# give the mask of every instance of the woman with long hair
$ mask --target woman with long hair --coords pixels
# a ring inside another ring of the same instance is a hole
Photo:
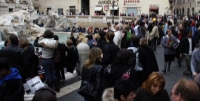
[[[28,65],[26,69],[26,78],[30,78],[38,75],[38,71],[37,67],[39,64],[39,60],[37,56],[36,56],[34,51],[36,50],[34,48],[33,45],[28,41],[29,40],[23,37],[21,39],[20,37],[19,43],[19,47],[23,49],[24,50],[27,57]]]
[[[83,96],[85,100],[86,101],[101,101],[102,90],[103,88],[102,83],[103,85],[102,78],[102,68],[101,64],[102,54],[103,56],[101,49],[96,47],[94,47],[90,50],[88,58],[83,66],[82,73],[82,81],[84,81],[84,80],[94,85],[96,89],[96,90],[93,95],[98,95],[94,97]]]
[[[140,48],[138,50],[139,54],[138,58],[139,56],[139,60],[141,64],[141,66],[143,69],[139,74],[138,72],[138,77],[140,77],[139,82],[140,87],[141,85],[148,77],[152,72],[156,72],[159,71],[159,70],[156,58],[154,53],[152,49],[148,46],[147,41],[147,39],[145,38],[141,38],[140,41]]]
[[[147,79],[143,82],[142,87],[141,87],[137,89],[135,95],[136,93],[136,96],[134,100],[135,101],[170,101],[170,99],[167,91],[164,89],[165,85],[165,80],[163,76],[163,75],[158,72],[154,72],[150,74]]]

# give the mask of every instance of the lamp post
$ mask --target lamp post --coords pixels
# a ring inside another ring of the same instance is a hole
[[[112,9],[113,7],[112,16],[112,24],[114,24],[114,0],[113,0]]]

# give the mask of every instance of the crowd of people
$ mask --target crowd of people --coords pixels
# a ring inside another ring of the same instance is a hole
[[[66,43],[59,43],[59,37],[50,30],[46,30],[42,36],[38,36],[32,45],[26,38],[19,38],[15,35],[10,35],[9,40],[5,42],[5,46],[0,51],[0,97],[1,101],[23,101],[24,91],[23,83],[26,83],[27,80],[33,77],[40,75],[40,78],[47,84],[49,88],[42,88],[36,92],[33,101],[45,101],[51,98],[53,101],[57,101],[55,91],[57,92],[61,91],[59,85],[61,80],[65,80],[64,68],[67,68],[67,72],[73,73],[74,70],[78,70],[81,77],[81,84],[78,93],[83,96],[85,101],[136,101],[170,101],[170,95],[172,101],[200,101],[199,94],[200,80],[200,57],[199,53],[200,39],[200,24],[199,20],[195,18],[187,19],[182,20],[183,16],[177,16],[176,22],[173,17],[164,15],[161,19],[154,16],[147,18],[147,16],[141,16],[141,19],[136,21],[128,22],[123,21],[112,24],[108,21],[107,26],[101,29],[89,27],[87,36],[80,32],[75,39],[74,34],[72,30],[70,37],[66,39]],[[181,79],[175,84],[169,96],[168,92],[165,89],[166,82],[163,74],[159,73],[159,69],[156,57],[155,57],[157,45],[162,45],[164,48],[164,63],[162,72],[165,74],[170,71],[171,63],[177,58],[178,62],[177,67],[181,67],[181,62],[184,57],[186,61],[186,68],[183,74],[193,79],[194,80]],[[86,59],[80,54],[83,54],[83,50],[88,54]],[[77,64],[79,64],[81,68],[77,68]],[[41,51],[37,48],[34,47],[40,47]]]

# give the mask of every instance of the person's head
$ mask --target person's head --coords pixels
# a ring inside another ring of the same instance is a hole
[[[127,30],[123,30],[122,33],[122,38],[126,38],[127,36]]]
[[[54,33],[50,30],[46,30],[43,35],[44,38],[53,38],[54,37]]]
[[[110,27],[111,27],[111,23],[109,22],[107,22],[107,26]]]
[[[167,35],[170,36],[172,35],[172,30],[170,29],[167,30]]]
[[[9,38],[9,40],[12,45],[18,45],[19,43],[18,37],[16,35],[12,34],[11,34]]]
[[[136,96],[134,92],[133,84],[134,83],[128,80],[127,80],[120,79],[116,81],[114,87],[114,98],[118,100],[119,101],[134,101],[135,96]]]
[[[107,42],[113,42],[114,36],[115,36],[114,32],[110,31],[108,31],[105,36]]]
[[[71,32],[70,37],[74,37],[74,32]]]
[[[58,35],[54,35],[54,40],[59,40],[59,39]]]
[[[141,38],[140,41],[140,46],[147,46],[148,44],[148,42],[146,38]]]
[[[118,31],[122,31],[124,29],[122,24],[120,23],[114,28]]]
[[[199,89],[197,85],[198,84],[194,84],[196,83],[192,81],[185,78],[181,79],[174,85],[174,86],[170,94],[171,96],[171,101],[199,101]]]
[[[190,29],[187,33],[187,35],[190,39],[192,36],[192,31]]]
[[[163,75],[158,72],[152,72],[144,82],[143,81],[142,87],[143,91],[147,92],[145,93],[151,93],[149,94],[155,95],[162,91],[163,91],[163,90],[165,86],[165,80],[163,76]]]
[[[132,66],[133,65],[132,61],[133,62],[130,51],[126,49],[120,49],[122,50],[118,51],[116,56],[115,63],[119,65],[123,65],[123,64],[127,65],[128,64]]]
[[[135,47],[139,47],[140,43],[140,40],[138,36],[133,36],[132,39],[132,46]]]
[[[88,58],[85,63],[84,66],[84,67],[89,68],[90,68],[97,62],[101,61],[101,60],[103,56],[102,51],[101,49],[97,47],[94,47],[90,50]]]
[[[0,57],[0,79],[1,79],[8,75],[10,70],[10,67],[8,61],[4,58]]]
[[[68,38],[66,42],[67,46],[69,47],[73,46],[73,41],[72,40]]]
[[[125,30],[129,31],[129,29],[130,29],[128,25],[126,25],[125,28]]]
[[[9,39],[8,41],[7,39],[4,43],[5,48],[6,47],[10,45]]]
[[[93,39],[93,35],[91,34],[90,34],[87,36],[88,40],[92,40]]]
[[[39,88],[41,89],[37,90],[32,100],[33,101],[58,101],[56,95],[56,93],[52,90],[49,88]]]
[[[106,32],[102,31],[101,31],[98,33],[101,39],[104,39],[105,38]]]
[[[19,47],[23,49],[26,49],[28,47],[29,43],[28,39],[23,37],[21,37],[19,41]]]

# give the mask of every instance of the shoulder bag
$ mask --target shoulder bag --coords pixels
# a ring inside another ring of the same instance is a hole
[[[98,93],[96,89],[96,86],[89,81],[91,81],[92,71],[93,73],[93,68],[91,68],[92,70],[90,72],[90,76],[87,82],[87,80],[82,80],[81,85],[77,92],[82,96],[88,98],[92,99],[96,101],[98,98]]]

